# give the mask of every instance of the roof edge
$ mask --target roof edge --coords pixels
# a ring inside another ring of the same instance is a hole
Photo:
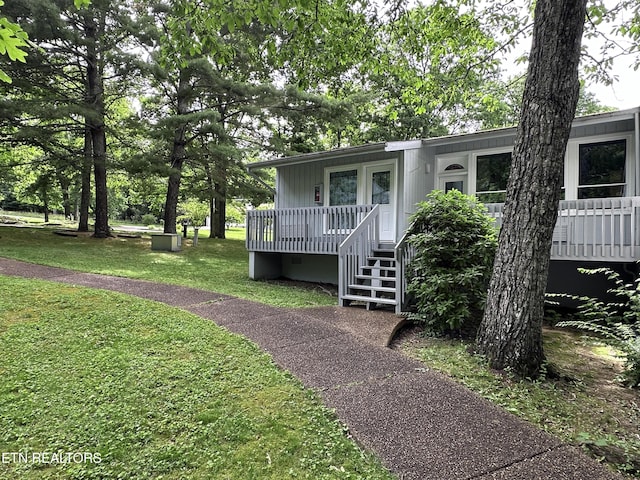
[[[315,152],[285,157],[278,158],[247,164],[246,167],[249,171],[262,168],[276,167],[284,165],[290,165],[308,163],[320,159],[329,157],[334,158],[344,158],[364,153],[385,152],[386,142],[380,142],[378,143],[373,143],[352,147],[347,147],[319,152]]]

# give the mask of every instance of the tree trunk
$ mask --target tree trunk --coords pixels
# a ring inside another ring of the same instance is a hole
[[[178,125],[174,132],[174,137],[170,159],[171,171],[169,176],[167,192],[164,211],[164,233],[176,233],[177,211],[177,206],[179,197],[182,169],[186,155],[186,146],[187,142],[186,138],[187,126],[186,122]],[[188,75],[181,69],[177,93],[177,107],[176,116],[186,115],[189,110],[189,99],[188,101],[189,88]]]
[[[213,221],[215,213],[215,199],[213,195],[213,193],[209,200],[209,238],[216,238],[214,232]],[[210,190],[213,191],[213,188],[210,187]]]
[[[87,124],[85,129],[84,150],[84,155],[81,174],[81,189],[79,213],[79,221],[78,232],[88,232],[89,230],[88,222],[89,218],[89,209],[91,197],[91,178],[93,158],[93,151],[91,139],[91,133]]]
[[[221,184],[217,184],[218,189],[218,193],[214,198],[214,214],[211,220],[211,230],[214,238],[226,239],[226,188]]]
[[[72,214],[71,206],[70,187],[71,182],[58,167],[56,174],[57,179],[62,193],[62,201],[65,219],[68,220],[71,218]]]
[[[92,144],[95,191],[95,215],[94,238],[105,238],[110,236],[108,221],[107,179],[106,156],[106,140],[104,106],[104,90],[101,61],[98,54],[97,45],[100,37],[100,33],[94,19],[87,17],[85,24],[85,34],[87,41],[87,103],[90,110],[88,121]],[[87,12],[88,17],[93,12]]]
[[[45,183],[41,188],[41,193],[43,202],[44,210],[44,222],[47,223],[49,222],[49,207],[48,192],[49,188],[48,183]]]
[[[478,353],[487,357],[492,368],[509,370],[524,377],[536,377],[544,360],[542,341],[542,320],[553,230],[555,226],[563,179],[564,155],[579,94],[578,67],[587,0],[539,0],[536,5],[533,39],[528,74],[523,98],[522,113],[516,137],[498,248],[488,295],[486,308],[476,341]]]
[[[213,193],[214,205],[213,214],[211,218],[211,238],[215,238],[226,239],[226,207],[227,185],[227,175],[228,161],[223,158],[219,158],[215,161],[214,168],[217,178],[212,179],[213,187]]]

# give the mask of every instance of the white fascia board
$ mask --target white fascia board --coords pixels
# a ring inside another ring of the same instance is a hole
[[[262,168],[277,167],[287,165],[291,165],[307,163],[323,160],[344,158],[365,153],[376,153],[385,151],[385,143],[374,143],[364,145],[333,150],[320,152],[316,152],[288,157],[276,158],[264,161],[247,164],[246,167],[249,171]]]
[[[397,141],[387,142],[385,148],[385,152],[405,151],[406,150],[420,149],[422,146],[422,140],[413,140],[409,141]]]

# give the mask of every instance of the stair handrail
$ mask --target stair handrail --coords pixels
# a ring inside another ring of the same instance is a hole
[[[408,243],[408,238],[412,235],[413,223],[405,230],[403,235],[394,248],[394,258],[396,262],[397,273],[396,288],[396,314],[401,314],[406,302],[406,295],[408,280],[407,282],[406,268],[415,255],[415,248]]]
[[[349,284],[355,281],[356,276],[361,260],[370,255],[379,241],[379,206],[377,203],[373,208],[362,220],[357,226],[343,241],[338,248],[338,287],[339,305],[344,306],[344,297],[347,293]]]

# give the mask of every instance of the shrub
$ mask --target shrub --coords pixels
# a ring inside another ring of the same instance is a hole
[[[141,223],[146,226],[153,225],[157,222],[157,220],[155,216],[151,214],[143,214],[141,218]]]
[[[618,273],[606,267],[595,269],[578,269],[584,274],[605,274],[609,280],[613,282],[613,287],[607,291],[618,298],[620,302],[606,302],[592,297],[561,295],[580,302],[575,318],[557,323],[556,326],[576,328],[592,334],[622,353],[625,360],[625,368],[621,380],[626,386],[634,388],[640,387],[640,277],[629,283],[625,283]]]
[[[430,333],[443,334],[455,331],[473,336],[481,319],[497,245],[496,230],[493,220],[486,213],[486,208],[473,197],[452,190],[445,194],[441,191],[434,191],[427,196],[427,201],[420,203],[417,211],[412,218],[408,241],[416,250],[416,254],[408,269],[408,291],[415,299],[417,312],[409,316],[413,319],[420,321]]]

